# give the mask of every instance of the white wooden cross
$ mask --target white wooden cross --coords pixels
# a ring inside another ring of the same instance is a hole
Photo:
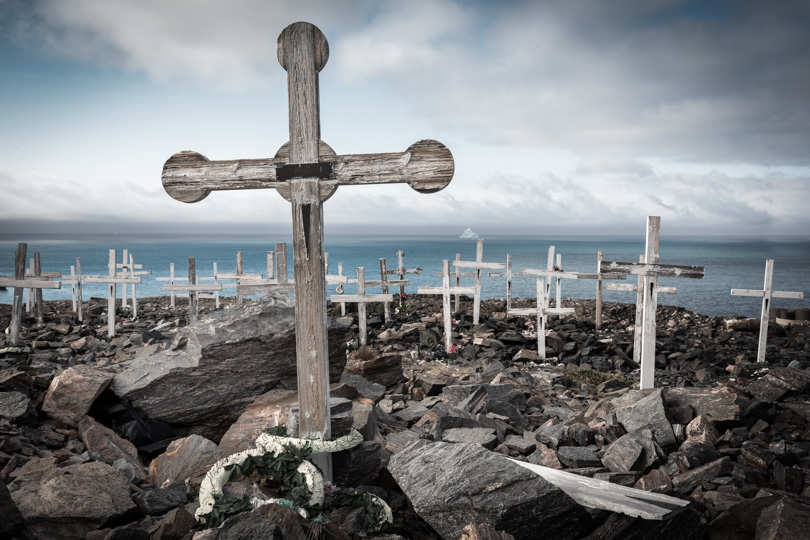
[[[30,262],[30,270],[26,275],[27,278],[38,280],[40,279],[48,281],[61,278],[62,274],[58,272],[43,273],[41,270],[41,260],[40,253],[36,252]],[[42,288],[28,288],[28,298],[29,304],[33,303],[36,313],[37,325],[41,327],[44,323],[44,305],[42,292]],[[33,306],[29,305],[27,310],[30,312]]]
[[[83,322],[82,295],[82,280],[81,263],[80,258],[76,258],[76,265],[71,265],[70,275],[66,278],[61,279],[61,283],[71,285],[72,310],[77,313],[78,321]]]
[[[516,277],[533,277],[533,276],[522,271],[518,273],[514,273],[512,269],[512,253],[507,253],[506,272],[487,273],[489,277],[506,277],[507,288],[506,295],[507,311],[512,308],[512,279]]]
[[[546,319],[548,315],[561,315],[574,314],[575,308],[560,308],[562,307],[549,308],[546,293],[547,289],[544,284],[544,278],[537,279],[536,288],[537,299],[535,308],[514,308],[507,311],[507,316],[534,316],[537,320],[537,340],[538,354],[541,359],[546,359],[545,333],[546,325]]]
[[[338,263],[338,274],[335,276],[331,276],[335,281],[339,283],[335,293],[339,295],[344,295],[345,291],[344,285],[357,283],[357,279],[350,279],[343,275],[343,268],[342,263]],[[346,305],[344,301],[340,300],[339,301],[341,308],[341,316],[346,316]],[[329,280],[330,276],[326,276],[327,281]],[[330,300],[335,301],[334,296]]]
[[[451,277],[455,278],[455,288],[461,288],[461,277],[476,277],[476,272],[461,272],[461,267],[455,267],[454,271],[451,273]],[[460,308],[460,295],[455,293],[454,298],[454,306],[453,311],[458,312]],[[455,261],[460,263],[461,259],[461,254],[457,253],[455,256]],[[443,276],[443,272],[439,272],[436,274],[439,278]]]
[[[410,274],[421,275],[422,271],[422,267],[409,268],[405,268],[404,261],[405,252],[402,250],[398,250],[396,254],[397,255],[398,267],[394,269],[388,270],[388,274],[398,276],[400,280],[405,280],[405,275]],[[400,287],[400,303],[402,303],[402,299],[405,292],[405,284]]]
[[[156,277],[155,281],[166,281],[168,285],[180,284],[189,282],[189,278],[176,275],[173,261],[170,265],[169,277]],[[186,288],[182,287],[179,288],[170,287],[161,289],[170,292],[170,305],[172,308],[176,307],[175,297],[186,298],[190,298]],[[219,308],[219,293],[222,287],[211,290],[202,290],[196,291],[197,299],[209,298],[215,300],[215,308]],[[199,284],[205,281],[212,281],[214,285],[218,284],[216,280],[217,267],[217,263],[213,262],[213,276],[196,276],[196,283]]]
[[[278,58],[288,75],[290,142],[282,146],[274,158],[227,161],[211,161],[196,152],[182,152],[169,159],[164,166],[162,178],[164,188],[175,199],[189,203],[203,200],[212,190],[276,188],[292,205],[296,327],[296,350],[299,387],[300,433],[303,438],[330,438],[327,323],[326,318],[326,284],[323,259],[323,203],[339,186],[405,182],[418,191],[430,194],[445,187],[452,179],[454,167],[451,151],[437,141],[423,140],[412,145],[404,152],[396,153],[337,156],[320,138],[318,72],[325,66],[328,56],[328,43],[321,31],[312,24],[301,22],[288,26],[279,36],[277,50]]]
[[[655,349],[656,321],[658,282],[659,277],[693,278],[702,279],[705,274],[705,268],[696,266],[666,265],[659,264],[660,252],[660,216],[648,216],[645,255],[645,263],[612,262],[600,261],[598,272],[603,272],[638,275],[643,277],[643,286],[644,290],[643,299],[644,304],[642,328],[640,389],[654,389]]]
[[[175,292],[180,291],[187,292],[189,300],[188,308],[189,312],[189,318],[188,323],[190,324],[196,321],[198,317],[198,293],[203,292],[221,291],[223,286],[218,283],[212,283],[204,284],[200,283],[196,275],[196,262],[194,257],[188,257],[188,277],[186,278],[187,284],[171,283],[162,285],[162,290]],[[174,278],[178,281],[182,278]]]
[[[151,270],[143,270],[143,264],[135,264],[133,254],[129,254],[127,249],[123,249],[122,259],[123,263],[117,263],[115,268],[122,270],[122,274],[132,277],[139,275],[151,275]],[[133,304],[133,320],[137,315],[137,307],[136,284],[132,282],[131,287],[131,292]],[[122,308],[128,307],[127,296],[127,287],[126,284],[122,286]]]
[[[140,284],[143,279],[139,276],[129,276],[116,273],[116,249],[110,249],[108,263],[108,275],[82,276],[81,281],[84,283],[106,283],[108,287],[108,337],[111,338],[115,336],[115,314],[116,292],[116,285],[120,283],[125,286],[128,284]]]
[[[608,290],[612,290],[632,292],[636,292],[636,308],[634,328],[634,336],[633,359],[637,365],[641,366],[641,358],[643,333],[642,329],[643,325],[644,301],[644,276],[638,276],[638,284],[632,284],[628,283],[622,284],[615,283],[610,283],[606,286]],[[666,286],[657,286],[657,294],[677,294],[677,287]],[[639,257],[639,264],[645,263],[645,257],[642,253]],[[611,274],[602,274],[606,276]]]
[[[558,266],[554,265],[555,246],[551,245],[548,251],[547,265],[545,270],[541,269],[522,268],[520,273],[534,276],[538,276],[546,278],[544,298],[546,302],[546,307],[549,308],[552,279],[556,279],[558,285],[557,292],[557,308],[561,308],[561,287],[559,284],[562,279],[578,279],[578,274],[571,272],[564,272],[560,270],[561,259],[558,255]],[[567,312],[555,313],[560,316],[567,314]]]
[[[627,276],[620,274],[609,274],[598,272],[599,265],[603,259],[603,251],[599,249],[597,260],[597,274],[577,273],[577,279],[595,279],[597,283],[595,326],[597,330],[601,330],[602,316],[602,306],[603,280],[625,280]],[[611,288],[610,283],[607,288]]]
[[[385,258],[380,258],[380,280],[366,281],[365,284],[366,287],[380,287],[382,290],[382,294],[389,294],[389,286],[400,286],[402,289],[410,283],[406,280],[389,280],[388,277],[389,272],[388,272]],[[386,323],[390,320],[390,303],[384,303],[384,319]]]
[[[443,315],[444,329],[445,351],[450,354],[452,347],[452,320],[450,300],[450,295],[471,294],[475,294],[476,290],[481,290],[474,287],[461,287],[457,285],[452,288],[450,284],[450,260],[442,260],[442,285],[439,287],[418,287],[417,294],[442,294],[443,300]]]
[[[275,257],[275,272],[271,274],[272,266],[268,272],[267,279],[261,279],[260,275],[258,279],[252,277],[238,281],[236,286],[238,298],[243,296],[258,295],[267,295],[278,294],[286,296],[295,292],[294,280],[288,280],[287,255],[287,243],[276,243],[274,257],[272,252],[268,252],[268,262]]]
[[[19,340],[23,311],[23,292],[25,288],[41,289],[45,288],[50,289],[57,289],[61,288],[61,283],[40,278],[27,278],[25,274],[25,267],[27,247],[27,243],[19,243],[15,255],[15,271],[14,276],[0,276],[0,286],[14,288],[12,306],[11,321],[9,330],[10,336],[10,344],[13,348],[19,346]]]
[[[770,304],[772,298],[779,298],[800,299],[804,298],[803,292],[780,291],[772,291],[772,284],[774,259],[766,259],[766,266],[763,290],[737,289],[731,289],[731,295],[736,296],[762,297],[762,307],[760,321],[760,331],[757,355],[757,362],[764,363],[765,361]]]
[[[365,289],[366,285],[364,271],[364,267],[357,267],[357,294],[353,295],[349,294],[340,295],[340,302],[358,303],[358,316],[359,338],[360,345],[367,345],[367,304],[372,303],[382,303],[387,304],[393,301],[393,295],[384,293],[382,294],[366,294]],[[335,301],[334,296],[330,300]]]
[[[482,270],[486,269],[501,270],[505,269],[505,265],[501,263],[495,263],[483,262],[483,238],[478,238],[476,248],[476,257],[475,261],[461,261],[457,260],[452,263],[457,268],[465,268],[474,269],[475,282],[474,289],[473,325],[479,324],[482,278]]]

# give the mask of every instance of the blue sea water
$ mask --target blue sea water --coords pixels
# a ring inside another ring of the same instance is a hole
[[[810,240],[785,241],[713,239],[661,239],[661,264],[697,265],[706,267],[704,280],[663,278],[659,284],[677,286],[677,295],[659,295],[659,303],[680,306],[708,316],[759,316],[761,300],[753,297],[731,297],[731,288],[761,289],[764,281],[765,259],[774,259],[773,290],[804,292],[805,300],[774,299],[773,307],[800,308],[810,306]],[[174,263],[176,276],[186,276],[188,257],[195,257],[198,276],[212,276],[213,263],[217,261],[219,272],[235,272],[237,251],[243,251],[243,272],[266,274],[266,251],[274,250],[276,242],[288,242],[288,272],[292,277],[292,244],[289,236],[192,237],[102,235],[68,238],[18,238],[0,237],[0,275],[13,275],[15,249],[20,241],[28,242],[28,258],[40,252],[43,272],[61,272],[67,276],[79,256],[84,275],[107,274],[108,249],[117,249],[120,263],[123,248],[135,255],[135,262],[152,271],[137,288],[139,297],[166,295],[155,278],[169,276],[169,263]],[[396,251],[404,250],[406,268],[422,267],[421,276],[409,275],[408,294],[415,294],[417,286],[438,285],[442,259],[453,260],[458,252],[465,261],[475,260],[476,241],[449,236],[356,236],[326,235],[325,246],[330,262],[329,274],[337,274],[337,262],[342,263],[344,276],[356,277],[356,267],[364,266],[367,280],[379,279],[380,258],[385,258],[389,269],[397,267]],[[636,262],[644,249],[644,238],[582,238],[494,237],[484,239],[484,261],[505,263],[507,252],[512,254],[514,272],[523,268],[545,268],[549,245],[555,245],[565,271],[596,273],[597,251],[603,250],[605,260]],[[562,298],[593,299],[596,295],[595,280],[563,280],[562,284]],[[505,298],[506,278],[486,277],[482,283],[483,298]],[[514,278],[513,297],[535,297],[536,284],[533,278]],[[604,291],[604,301],[635,302],[635,293]],[[85,284],[83,297],[106,297],[106,286],[102,284]],[[45,300],[70,299],[71,291],[68,285],[59,290],[44,290]],[[0,303],[12,303],[12,289],[0,291]],[[472,285],[472,278],[462,278],[462,284]],[[354,292],[352,284],[345,291]]]

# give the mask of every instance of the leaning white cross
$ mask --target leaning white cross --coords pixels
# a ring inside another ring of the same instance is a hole
[[[19,243],[18,248],[15,252],[15,271],[14,276],[0,276],[0,286],[14,288],[10,328],[9,327],[10,339],[10,344],[13,348],[19,346],[19,338],[22,319],[23,297],[23,290],[27,288],[40,289],[46,288],[51,289],[57,289],[61,288],[61,283],[57,282],[34,278],[26,278],[25,273],[25,267],[27,243]]]
[[[474,287],[463,287],[457,286],[451,287],[450,282],[450,260],[442,260],[442,285],[439,287],[418,287],[417,294],[442,294],[443,300],[443,315],[444,329],[445,351],[450,354],[452,347],[452,321],[450,299],[451,294],[457,295],[464,294],[475,294],[477,290],[481,290]]]
[[[536,292],[537,296],[535,308],[515,308],[507,311],[507,316],[534,316],[537,320],[537,340],[538,354],[541,359],[546,359],[545,335],[546,321],[548,315],[566,315],[575,313],[575,308],[560,308],[562,307],[549,308],[546,293],[547,289],[544,285],[544,280],[541,278],[536,281]]]
[[[372,303],[381,303],[388,304],[393,301],[393,295],[385,293],[381,294],[366,294],[365,290],[366,284],[364,271],[364,267],[357,267],[357,294],[353,295],[349,294],[344,294],[339,296],[339,301],[345,303],[358,303],[358,317],[359,339],[360,345],[367,345],[367,304]],[[329,299],[333,302],[337,300],[333,297]]]
[[[452,180],[454,165],[450,151],[438,141],[423,140],[411,145],[405,152],[378,154],[337,156],[320,138],[318,72],[325,66],[328,56],[328,43],[321,31],[312,24],[301,22],[285,27],[278,39],[277,56],[288,75],[290,141],[277,152],[275,158],[226,161],[211,161],[196,152],[182,152],[169,159],[164,166],[162,178],[164,188],[175,199],[189,203],[200,201],[214,190],[276,188],[292,205],[295,292],[297,373],[299,383],[300,431],[303,438],[330,438],[326,290],[323,256],[323,203],[339,186],[405,182],[418,191],[430,194],[445,187]]]
[[[457,268],[464,268],[473,269],[475,278],[474,293],[473,324],[476,325],[479,323],[480,313],[481,291],[482,283],[482,270],[486,269],[501,270],[505,269],[505,265],[501,263],[495,263],[483,262],[483,239],[477,239],[476,253],[476,257],[475,261],[453,261],[453,265]]]
[[[772,291],[772,284],[774,259],[766,259],[766,266],[763,290],[737,289],[731,289],[731,295],[736,296],[762,297],[762,306],[760,322],[760,331],[757,355],[757,362],[764,363],[765,359],[770,306],[771,298],[801,299],[804,298],[803,292],[779,291]]]
[[[642,324],[640,389],[654,389],[655,348],[658,277],[692,278],[701,279],[705,276],[705,268],[697,266],[665,265],[659,264],[660,252],[660,216],[648,216],[645,255],[645,263],[635,263],[600,261],[598,272],[605,272],[637,275],[644,277],[643,284],[644,291],[643,298],[643,320]]]
[[[637,365],[641,365],[642,338],[643,334],[642,330],[643,324],[644,302],[644,276],[638,276],[638,284],[619,284],[610,283],[606,286],[608,290],[612,290],[632,292],[636,292],[636,310],[634,328],[634,337],[633,360]],[[662,286],[657,286],[657,294],[677,294],[677,287]],[[643,264],[646,260],[643,254],[639,256],[639,263]]]
[[[111,338],[115,336],[115,314],[116,292],[116,285],[120,283],[124,286],[128,284],[141,284],[142,278],[138,276],[132,277],[119,274],[116,273],[116,249],[110,249],[108,263],[108,275],[82,276],[81,281],[84,283],[106,283],[108,287],[108,337]]]

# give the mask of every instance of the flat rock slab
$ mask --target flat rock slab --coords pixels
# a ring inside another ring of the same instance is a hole
[[[112,388],[117,395],[153,418],[170,423],[178,435],[196,434],[218,441],[248,405],[258,396],[276,387],[293,390],[297,388],[294,308],[276,305],[271,300],[260,300],[230,309],[214,312],[199,321],[179,330],[171,348],[152,355],[134,359],[113,381]],[[329,320],[330,380],[338,380],[346,362],[345,347],[347,329]]]
[[[616,414],[619,421],[625,428],[629,432],[648,426],[652,429],[658,443],[664,447],[675,445],[676,441],[674,433],[666,415],[661,389],[656,389],[645,396],[641,397],[645,391],[633,391],[620,398],[621,400],[639,398],[636,402],[616,409]]]
[[[274,389],[255,399],[238,418],[236,422],[232,424],[219,442],[219,446],[226,456],[252,448],[256,438],[263,430],[277,426],[286,424],[290,407],[298,401],[298,393],[292,390]]]
[[[120,520],[137,515],[136,507],[130,496],[128,481],[119,471],[101,462],[90,462],[61,468],[53,468],[45,473],[40,482],[26,482],[11,494],[24,519],[30,537],[40,539],[84,538],[88,531],[98,529]]]
[[[114,374],[109,372],[83,364],[79,364],[66,370],[52,380],[44,399],[41,410],[51,417],[62,421],[69,426],[75,427],[88,411],[95,400],[111,383]]]
[[[512,535],[516,540],[535,539],[542,530],[547,538],[564,539],[581,538],[592,528],[589,517],[583,508],[561,490],[537,475],[515,463],[474,444],[457,444],[422,440],[411,443],[390,459],[388,469],[413,505],[416,512],[444,538],[455,540],[461,536],[465,527],[471,523],[484,524]]]
[[[677,408],[689,405],[694,409],[695,415],[703,415],[716,422],[741,420],[742,415],[742,409],[747,400],[733,388],[725,387],[710,388],[692,387],[684,387],[678,388],[668,387],[663,390],[663,395],[667,408]]]
[[[488,428],[455,428],[444,430],[442,434],[442,440],[446,442],[459,443],[464,443],[477,444],[483,447],[491,450],[497,445],[498,439],[494,429]]]
[[[193,435],[183,439],[179,439],[172,442],[164,453],[157,457],[150,463],[149,474],[150,483],[154,486],[161,486],[164,481],[169,480],[173,481],[186,479],[203,469],[212,465],[224,456],[222,450],[213,442],[197,435]]]
[[[121,458],[132,465],[132,471],[140,482],[146,478],[146,473],[135,446],[129,441],[119,436],[113,431],[95,420],[89,416],[85,416],[78,424],[78,430],[82,440],[88,451],[95,453],[105,459],[113,462]]]

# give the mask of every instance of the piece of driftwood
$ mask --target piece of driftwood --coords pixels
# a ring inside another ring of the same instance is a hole
[[[804,298],[803,292],[781,291],[774,291],[772,288],[774,259],[767,259],[764,280],[764,285],[762,290],[739,289],[731,289],[731,296],[737,296],[762,297],[762,305],[760,321],[760,329],[757,356],[757,362],[761,363],[765,363],[768,327],[771,303],[771,298],[781,298],[800,299]]]
[[[162,180],[165,189],[175,199],[185,202],[199,201],[215,190],[276,188],[292,205],[293,262],[295,279],[296,351],[300,413],[299,430],[303,438],[329,438],[331,433],[329,411],[328,350],[326,327],[326,286],[323,241],[323,202],[341,185],[405,182],[418,191],[428,193],[440,190],[451,181],[454,169],[452,153],[438,141],[424,140],[413,144],[404,153],[337,156],[320,138],[319,97],[319,73],[326,64],[329,52],[327,40],[321,31],[311,23],[299,22],[286,27],[277,40],[277,55],[280,63],[287,72],[289,116],[289,142],[283,145],[273,158],[267,159],[214,162],[195,152],[182,152],[171,157],[164,166]],[[332,478],[328,462],[321,462],[326,479]]]
[[[630,516],[650,520],[663,520],[675,510],[686,506],[691,502],[666,495],[633,488],[559,470],[516,460],[510,460],[532,471],[564,491],[579,504],[590,508],[620,513]]]

